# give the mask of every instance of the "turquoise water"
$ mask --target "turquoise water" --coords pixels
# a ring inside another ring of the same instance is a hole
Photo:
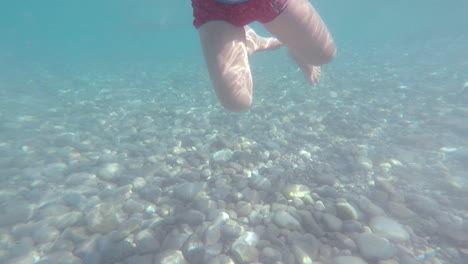
[[[311,1],[331,31],[338,49],[336,59],[322,67],[321,82],[315,87],[309,87],[300,70],[287,56],[286,49],[256,54],[250,59],[254,84],[254,103],[248,111],[234,114],[223,109],[214,94],[205,65],[196,29],[192,25],[191,1],[116,0],[112,1],[5,1],[0,1],[0,263],[173,263],[331,263],[430,263],[463,264],[468,257],[468,48],[468,3],[462,0],[444,1]],[[269,35],[258,22],[251,25],[260,35]]]

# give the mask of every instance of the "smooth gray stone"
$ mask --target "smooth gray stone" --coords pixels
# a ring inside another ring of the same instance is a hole
[[[165,238],[161,246],[161,251],[173,250],[177,250],[181,249],[183,245],[188,238],[190,234],[181,233],[175,229],[173,229]]]
[[[237,238],[238,237],[244,232],[244,228],[235,221],[231,220],[227,220],[221,227],[221,232],[223,236],[224,239],[229,240],[233,238]]]
[[[51,217],[60,216],[70,212],[70,208],[63,204],[61,203],[55,202],[42,206],[35,215],[34,219],[42,220]]]
[[[358,199],[358,204],[360,208],[369,218],[377,216],[385,216],[385,211],[381,208],[370,201],[366,196],[362,195],[360,195]]]
[[[136,255],[132,256],[125,260],[124,264],[154,264],[154,255],[152,254],[148,254],[144,255]]]
[[[144,204],[140,201],[130,198],[131,199],[129,199],[123,203],[123,210],[130,215],[137,213],[142,213],[145,209],[145,204]]]
[[[407,206],[411,209],[420,214],[425,215],[434,216],[438,214],[440,210],[439,211],[440,207],[437,201],[429,197],[421,195],[415,194],[409,194],[404,197],[407,199]]]
[[[371,219],[370,224],[369,224],[374,233],[395,242],[404,242],[409,239],[409,235],[407,231],[397,222],[391,218],[379,216],[380,217],[375,217]]]
[[[118,226],[118,229],[108,234],[108,239],[113,242],[117,242],[122,240],[126,238],[141,227],[142,221],[142,220],[136,217],[132,217]]]
[[[322,220],[325,226],[328,230],[328,231],[335,232],[339,232],[341,229],[343,225],[343,224],[342,220],[331,214],[326,214],[323,214]]]
[[[36,264],[81,264],[83,263],[81,259],[73,255],[72,252],[66,251],[58,251],[46,255],[42,260]]]
[[[365,234],[361,234],[357,236],[356,241],[358,245],[360,253],[365,259],[372,260],[378,260],[390,258],[396,255],[396,249],[394,245],[387,239],[374,234],[366,233]]]
[[[182,251],[185,258],[185,259],[189,260],[189,262],[194,264],[203,263],[203,259],[205,255],[205,247],[203,243],[197,234],[192,234],[187,240],[182,247]]]
[[[264,248],[263,248],[260,254],[260,261],[263,263],[274,263],[278,261],[281,261],[282,257],[281,251],[278,249],[277,249],[270,247],[266,247]]]
[[[302,227],[301,226],[300,222],[292,216],[287,212],[285,211],[276,211],[273,217],[273,222],[281,228],[285,228],[295,231],[293,230],[298,230]]]
[[[91,180],[95,180],[96,176],[95,174],[92,174],[84,172],[80,172],[78,173],[74,173],[66,177],[65,184],[68,186],[74,186],[83,184],[83,183]]]
[[[367,264],[367,262],[359,257],[353,256],[338,256],[333,259],[333,264]]]
[[[199,211],[191,209],[189,209],[189,210],[181,212],[180,214],[176,215],[176,221],[179,223],[184,223],[193,226],[197,226],[201,224],[205,221],[205,215]]]
[[[234,153],[229,149],[223,149],[216,152],[212,155],[213,160],[218,163],[223,163],[229,161],[232,157]]]
[[[252,209],[252,204],[248,202],[244,201],[239,201],[236,205],[236,211],[238,215],[238,216],[242,217],[243,216],[248,216]]]
[[[242,264],[246,264],[256,262],[258,261],[259,253],[257,249],[244,243],[234,243],[231,247],[230,251],[233,256],[238,262]]]
[[[174,187],[174,194],[176,198],[181,200],[184,201],[192,201],[195,197],[201,190],[202,188],[202,183],[197,183],[185,182],[180,184],[179,184]]]
[[[356,244],[352,239],[341,233],[334,233],[334,239],[338,247],[339,248],[344,249],[348,249],[354,252],[355,251],[357,250],[357,246]]]
[[[71,192],[66,194],[65,194],[63,198],[66,205],[78,210],[82,210],[85,208],[86,204],[86,197],[81,194],[77,192]]]
[[[52,179],[56,179],[64,177],[65,173],[65,172],[68,168],[68,166],[64,163],[52,163],[45,165],[45,166],[42,171],[42,174],[46,177]]]
[[[179,250],[166,250],[156,255],[154,264],[185,264],[189,263],[184,259],[183,253]]]
[[[57,228],[62,230],[82,223],[84,219],[83,214],[82,212],[74,211],[54,218],[52,222],[53,225]]]
[[[298,210],[297,213],[301,216],[302,222],[302,224],[305,230],[310,233],[317,237],[321,237],[325,234],[321,227],[315,220],[315,219],[310,212],[303,210]]]
[[[0,203],[0,227],[9,226],[24,222],[26,222],[30,220],[33,214],[33,207],[28,203],[24,201],[15,199],[16,200],[11,200]]]
[[[43,226],[36,230],[32,233],[32,238],[36,244],[40,244],[44,243],[51,242],[57,239],[60,233],[59,230],[54,227],[45,225],[43,225]]]
[[[306,233],[306,234],[295,232],[291,232],[287,238],[291,246],[293,252],[296,257],[300,257],[302,259],[306,258],[315,259],[318,255],[319,249],[321,245],[320,241],[316,239],[313,235]]]
[[[89,211],[85,217],[88,229],[93,233],[97,232],[98,233],[105,234],[110,232],[116,229],[118,225],[118,222],[115,216],[117,213],[117,206],[109,203],[104,203],[96,206]]]
[[[271,191],[271,188],[272,184],[270,180],[268,178],[260,176],[254,176],[250,179],[249,184],[249,186],[254,189],[267,192]]]
[[[357,208],[347,202],[339,202],[338,204],[337,202],[336,209],[337,217],[344,221],[345,220],[355,220],[359,218],[359,213]]]
[[[136,245],[129,241],[124,240],[117,243],[105,242],[100,248],[101,262],[104,264],[110,263],[109,264],[124,260],[129,257],[137,253],[136,249]]]
[[[137,246],[136,247],[137,252],[140,254],[154,253],[158,251],[160,247],[160,243],[154,236],[151,231],[151,230],[146,229],[141,231],[136,235],[135,240]]]
[[[81,243],[87,240],[89,237],[88,233],[85,227],[81,226],[77,226],[79,227],[71,227],[64,230],[61,237],[64,237],[62,238],[67,239],[77,244]]]

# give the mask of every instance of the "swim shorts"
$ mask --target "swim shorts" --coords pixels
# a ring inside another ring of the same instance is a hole
[[[194,18],[193,25],[197,28],[210,21],[219,20],[225,21],[235,26],[242,27],[255,21],[258,21],[262,23],[268,23],[275,19],[287,6],[288,0],[251,0],[233,4],[224,3],[214,0],[192,0],[193,14]]]

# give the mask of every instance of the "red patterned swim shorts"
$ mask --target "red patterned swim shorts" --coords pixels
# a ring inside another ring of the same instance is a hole
[[[286,8],[288,0],[251,0],[237,4],[228,4],[219,2],[215,0],[192,0],[193,14],[194,18],[193,25],[197,28],[210,21],[219,20],[225,21],[236,26],[242,27],[255,21],[258,21],[262,23],[267,23],[273,20]]]

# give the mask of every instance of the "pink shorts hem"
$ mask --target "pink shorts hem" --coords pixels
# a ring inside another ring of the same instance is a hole
[[[212,0],[192,0],[193,14],[194,18],[193,25],[197,28],[210,21],[220,20],[225,21],[235,26],[242,27],[256,21],[263,23],[268,23],[275,19],[286,8],[288,0],[252,0],[238,4],[226,4]]]

